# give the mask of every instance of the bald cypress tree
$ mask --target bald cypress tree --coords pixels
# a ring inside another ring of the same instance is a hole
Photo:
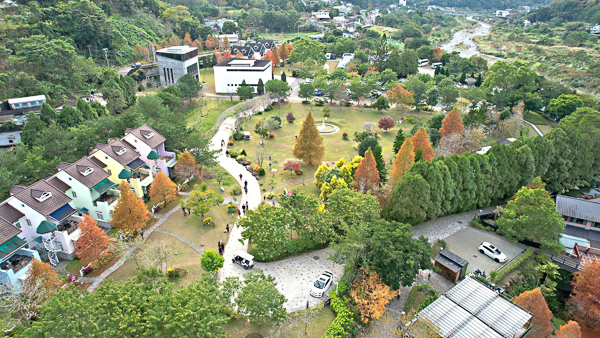
[[[304,120],[297,138],[294,144],[293,155],[297,158],[309,163],[311,165],[320,162],[324,155],[323,137],[318,132],[313,116],[310,110],[309,112]]]

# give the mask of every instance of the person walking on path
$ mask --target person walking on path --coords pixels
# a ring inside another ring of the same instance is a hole
[[[229,235],[229,224],[226,225],[226,230]]]
[[[245,205],[243,203],[242,205],[242,212],[245,213],[246,209]]]
[[[222,256],[223,256],[223,254],[221,246],[219,246],[218,251],[219,251],[219,255]]]
[[[227,150],[225,152],[227,158],[229,155],[229,151]]]
[[[243,178],[243,176],[240,172],[239,178],[240,176],[240,182]]]
[[[248,192],[248,188],[246,187],[245,186],[244,190],[247,195]]]
[[[143,240],[144,236],[143,238],[144,232],[143,230],[142,232],[141,230],[140,235]]]
[[[246,206],[246,210],[249,210],[249,205],[248,201],[246,201],[245,206]]]
[[[428,279],[429,281],[431,277],[431,273],[429,273],[428,275]]]
[[[241,216],[241,212],[238,208],[237,210],[238,216]]]
[[[248,186],[248,182],[246,179],[244,182],[244,186],[247,187]]]
[[[272,201],[273,206],[275,206],[275,196],[274,198],[273,196]]]

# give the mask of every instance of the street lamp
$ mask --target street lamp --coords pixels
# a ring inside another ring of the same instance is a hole
[[[110,67],[107,54],[108,52],[108,48],[103,48],[104,54],[105,52],[105,57],[107,64],[108,67]]]

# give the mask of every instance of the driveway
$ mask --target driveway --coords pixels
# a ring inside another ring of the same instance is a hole
[[[500,267],[503,263],[497,263],[491,258],[479,252],[477,247],[484,241],[491,243],[507,256],[507,260],[515,256],[528,246],[522,244],[510,242],[505,238],[493,232],[483,230],[470,226],[444,239],[448,245],[447,249],[469,262],[467,272],[471,272],[479,269],[488,273]]]
[[[425,236],[429,241],[430,243],[434,243],[438,239],[444,239],[468,227],[470,223],[479,212],[478,210],[474,210],[467,212],[440,217],[434,220],[428,221],[416,226],[412,227],[413,237],[417,238],[421,235]],[[482,210],[482,213],[488,213],[493,211],[496,207],[489,207]]]

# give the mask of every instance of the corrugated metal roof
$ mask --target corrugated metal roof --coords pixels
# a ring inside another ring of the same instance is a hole
[[[530,313],[507,300],[477,281],[467,277],[460,283],[439,298],[418,314],[427,318],[440,330],[442,338],[477,338],[481,337],[488,338],[514,337],[532,317]]]
[[[600,222],[600,203],[595,203],[590,201],[567,196],[561,195],[556,195],[556,209],[561,215],[566,216],[573,217],[589,221]]]
[[[580,227],[567,224],[566,223],[565,229],[563,233],[574,236],[585,238],[589,240],[594,241],[600,242],[600,231],[596,230],[587,229]]]

